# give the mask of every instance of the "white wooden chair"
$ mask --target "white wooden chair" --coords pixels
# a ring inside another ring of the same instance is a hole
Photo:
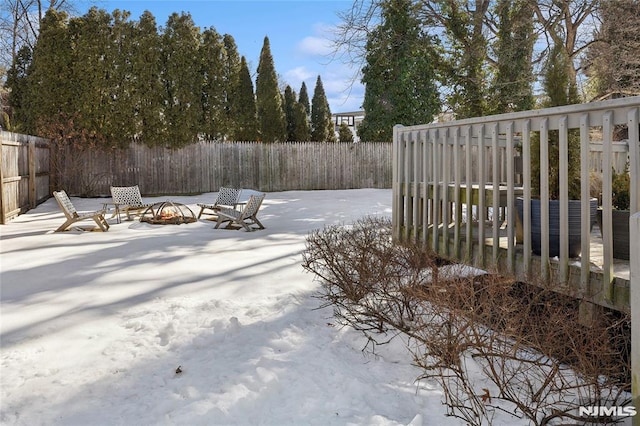
[[[233,188],[220,187],[217,198],[213,204],[196,204],[201,208],[197,218],[199,219],[203,214],[217,216],[218,211],[223,208],[231,208],[235,209],[239,199],[241,190]]]
[[[110,186],[110,190],[115,208],[114,216],[117,215],[119,220],[121,211],[125,213],[127,217],[127,220],[133,220],[133,216],[139,215],[151,205],[143,203],[138,185],[133,185],[135,186],[123,187]]]
[[[59,232],[67,230],[74,223],[85,220],[93,220],[98,226],[101,231],[105,232],[109,229],[109,225],[104,217],[104,210],[89,212],[85,212],[79,213],[74,207],[65,191],[61,190],[62,191],[54,191],[53,194],[57,202],[67,219],[62,225],[55,230],[55,232]]]
[[[222,208],[217,211],[217,222],[215,228],[217,229],[223,223],[228,222],[225,228],[231,228],[235,225],[238,225],[242,227],[247,231],[252,231],[256,229],[264,229],[263,224],[257,219],[257,214],[265,197],[265,193],[260,195],[251,195],[248,200],[243,210],[240,211],[233,208]],[[253,227],[255,224],[257,228]]]

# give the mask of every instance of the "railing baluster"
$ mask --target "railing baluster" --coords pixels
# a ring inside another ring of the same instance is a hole
[[[612,137],[613,131],[611,110],[603,113],[603,125],[602,129],[603,137],[603,173],[602,177],[603,183],[603,206],[609,206],[603,210],[603,230],[602,234],[603,242],[603,295],[606,300],[612,300],[613,264],[613,246],[612,223],[612,215],[611,211],[612,201]]]
[[[432,151],[432,165],[433,202],[433,215],[432,238],[432,247],[435,252],[438,252],[439,248],[439,242],[438,221],[440,217],[440,193],[439,188],[440,186],[438,180],[440,176],[438,164],[441,159],[440,158],[438,150],[438,130],[432,130],[429,135],[429,139]]]
[[[410,135],[407,135],[407,139],[405,139],[403,147],[403,168],[404,190],[405,199],[404,200],[405,227],[404,238],[408,240],[409,238],[412,225],[412,218],[410,212],[412,212],[411,188],[410,163],[410,149],[411,143],[408,139]]]
[[[473,263],[473,245],[472,210],[472,188],[473,180],[472,157],[472,126],[466,126],[466,138],[465,142],[466,158],[466,188],[465,192],[466,212],[466,235],[465,260],[470,263]]]
[[[454,238],[453,256],[457,259],[460,255],[460,229],[462,208],[461,203],[460,191],[461,175],[460,152],[461,150],[459,136],[460,138],[460,128],[457,126],[453,132],[453,146],[454,168],[454,203],[455,207]]]
[[[522,130],[522,145],[523,167],[523,215],[522,219],[523,227],[523,247],[524,273],[527,278],[531,272],[532,241],[531,234],[531,164],[530,160],[531,156],[531,120],[528,119],[523,121]]]
[[[568,176],[569,158],[568,154],[569,148],[569,133],[567,121],[567,117],[564,116],[559,119],[559,156],[558,160],[559,168],[559,201],[560,205],[559,230],[559,274],[560,282],[564,283],[568,282],[568,269],[569,237],[568,232],[560,232],[560,230],[569,230],[569,193]]]
[[[422,240],[425,245],[428,245],[429,231],[429,216],[430,208],[429,185],[430,159],[427,140],[427,132],[423,130],[420,134],[420,154],[422,158],[422,167],[423,167],[421,180],[422,184],[423,209],[422,214]]]
[[[509,274],[515,274],[515,252],[514,248],[515,232],[515,217],[514,208],[515,210],[514,183],[515,179],[514,172],[514,149],[513,126],[513,122],[508,122],[506,132],[506,167],[507,197],[506,218],[507,224],[507,264]]]
[[[491,131],[492,133],[492,213],[492,241],[492,263],[494,267],[497,267],[498,256],[500,247],[500,239],[499,234],[500,226],[499,222],[500,216],[499,212],[500,208],[500,192],[499,188],[500,184],[500,168],[501,166],[499,160],[500,156],[498,140],[498,123],[494,123]]]
[[[412,207],[412,217],[413,229],[412,233],[414,241],[417,241],[419,237],[420,221],[420,211],[419,213],[420,206],[423,200],[419,197],[420,193],[420,182],[421,158],[419,154],[419,148],[420,142],[418,136],[419,132],[415,131],[410,134],[412,145],[412,173],[413,187],[412,196],[413,200]]]
[[[402,201],[402,189],[400,176],[402,176],[402,164],[403,164],[400,147],[404,139],[404,135],[401,131],[402,125],[396,125],[393,129],[393,139],[392,160],[393,164],[392,177],[392,228],[393,226],[392,234],[394,239],[399,239],[403,220],[403,212],[401,211]]]
[[[485,140],[485,125],[481,124],[479,127],[478,136],[478,173],[479,177],[478,184],[478,249],[478,263],[481,267],[485,267],[485,232],[486,210],[485,194],[486,176],[486,172],[485,168],[486,163]],[[472,197],[473,191],[470,191]]]
[[[631,187],[630,200],[630,211],[632,214],[640,211],[640,142],[639,144],[640,132],[640,108],[635,107],[627,113],[627,124],[629,131],[628,135],[629,139],[629,151],[630,167],[629,167],[631,182],[635,182],[637,185]]]
[[[547,118],[544,118],[540,124],[540,220],[541,224],[540,228],[541,232],[540,238],[541,244],[541,274],[545,282],[549,277],[549,194],[549,151],[548,147],[549,141],[549,123]]]
[[[580,288],[582,292],[586,291],[588,296],[591,296],[591,290],[589,286],[590,268],[590,219],[590,173],[589,160],[590,156],[589,125],[589,114],[582,114],[580,120],[580,135],[581,141],[580,145],[581,175],[581,263]]]

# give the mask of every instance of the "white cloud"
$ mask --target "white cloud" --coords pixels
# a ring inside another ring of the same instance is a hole
[[[332,113],[351,111],[356,111],[361,109],[364,95],[364,86],[358,82],[351,83],[343,80],[344,81],[338,82],[342,85],[332,85],[340,88],[337,90],[325,90],[325,91]]]
[[[317,36],[307,36],[300,41],[296,47],[297,52],[306,56],[326,56],[331,54],[333,49],[332,45],[332,41],[326,38]]]
[[[300,66],[289,70],[285,72],[284,77],[286,81],[294,90],[298,90],[301,85],[302,81],[307,81],[311,79],[315,80],[318,74],[308,69],[304,66]]]
[[[297,66],[285,72],[283,76],[286,81],[294,90],[298,91],[303,81],[306,83],[310,98],[312,97],[318,75],[320,75],[327,98],[332,112],[352,111],[361,109],[364,93],[364,87],[360,82],[357,67],[335,55],[332,37],[335,27],[321,23],[316,23],[312,29],[312,34],[305,37],[295,45]]]

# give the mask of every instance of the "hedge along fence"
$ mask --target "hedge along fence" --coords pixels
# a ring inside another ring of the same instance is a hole
[[[55,168],[58,172],[57,187],[73,195],[92,196],[108,195],[110,186],[125,186],[138,184],[143,194],[148,195],[157,194],[170,195],[213,192],[224,186],[255,189],[265,191],[308,190],[365,188],[391,188],[392,178],[392,143],[327,143],[305,142],[267,144],[252,142],[201,142],[179,149],[172,149],[134,144],[129,148],[120,150],[79,150],[68,147],[57,151]]]

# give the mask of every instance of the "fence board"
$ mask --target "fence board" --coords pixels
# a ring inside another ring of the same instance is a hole
[[[50,148],[48,143],[45,139],[3,131],[0,131],[0,223],[4,224],[14,217],[45,200],[50,196]]]

